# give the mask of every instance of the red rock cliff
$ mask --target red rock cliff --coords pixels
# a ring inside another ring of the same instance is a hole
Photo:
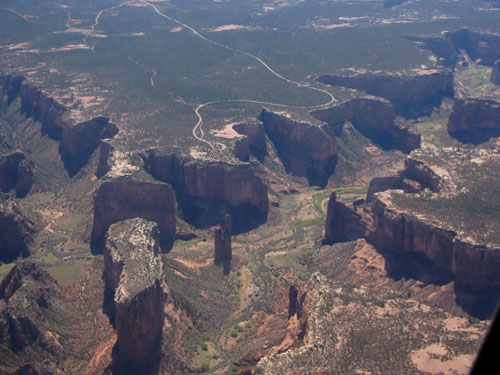
[[[328,183],[328,179],[334,172],[337,160],[337,145],[334,137],[325,131],[323,128],[306,123],[300,123],[278,114],[263,109],[260,116],[260,119],[264,125],[265,132],[273,143],[282,162],[287,172],[300,177],[306,177],[310,185],[314,185],[323,187]]]
[[[174,241],[176,228],[175,207],[175,196],[172,188],[169,184],[140,181],[129,177],[122,177],[105,181],[97,187],[94,197],[94,214],[91,241],[94,251],[101,252],[104,244],[105,235],[110,225],[123,220],[139,217],[156,222],[159,226],[162,248],[168,249]]]
[[[477,144],[482,143],[493,137],[500,136],[500,102],[489,100],[484,100],[469,98],[457,99],[453,105],[453,109],[448,122],[448,131],[451,136],[465,143],[472,143]]]
[[[236,165],[219,162],[202,161],[179,157],[175,154],[161,154],[154,149],[143,155],[146,170],[156,179],[169,183],[174,187],[181,211],[180,213],[186,221],[198,227],[207,227],[223,223],[225,215],[229,213],[232,218],[234,231],[239,232],[256,226],[266,221],[269,208],[267,187],[249,164],[242,164]]]

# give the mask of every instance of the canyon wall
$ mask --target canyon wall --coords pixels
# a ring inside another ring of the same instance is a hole
[[[62,128],[62,133],[60,146],[59,150],[66,169],[71,177],[75,175],[82,167],[86,165],[91,156],[94,152],[101,144],[101,139],[112,138],[118,133],[118,129],[115,124],[110,123],[108,118],[104,117],[96,117],[89,121],[79,123],[73,126],[66,126]]]
[[[10,154],[0,157],[0,189],[4,192],[8,192],[14,189],[16,193],[16,197],[21,198],[25,197],[29,192],[34,182],[34,164],[32,160],[27,159],[23,153],[17,151]]]
[[[244,161],[248,161],[251,154],[261,162],[263,162],[264,158],[268,153],[264,126],[260,123],[242,123],[233,126],[233,129],[238,133],[245,136],[235,141],[235,156]]]
[[[449,117],[448,126],[448,133],[453,137],[464,143],[469,143],[478,144],[486,141],[493,137],[500,136],[500,102],[489,100],[484,100],[469,98],[457,99],[454,104],[452,112]]]
[[[391,105],[378,100],[368,99],[354,99],[327,109],[314,111],[310,113],[311,116],[328,124],[329,128],[338,135],[340,134],[346,121],[351,122],[356,129],[364,136],[368,138],[378,145],[385,149],[398,149],[403,152],[408,153],[415,149],[420,147],[420,135],[413,129],[406,125],[402,125],[396,121],[396,115]]]
[[[20,205],[13,201],[5,201],[0,203],[0,261],[5,262],[11,262],[20,256],[26,257],[32,254],[33,242],[33,237],[37,228],[33,220],[29,218]]]
[[[387,99],[391,102],[396,113],[401,116],[407,118],[414,118],[422,116],[429,116],[433,109],[440,106],[443,97],[453,97],[453,74],[450,70],[411,76],[381,75],[360,75],[354,76],[322,75],[318,77],[318,81],[333,86],[340,86],[354,89],[363,90],[369,94]]]
[[[11,104],[16,98],[20,98],[21,104],[21,111],[25,116],[41,123],[42,129],[42,134],[47,134],[50,138],[60,141],[59,152],[65,167],[71,177],[75,175],[88,161],[93,152],[98,148],[101,139],[110,138],[117,134],[118,128],[105,117],[98,117],[74,125],[67,117],[67,108],[45,94],[35,86],[26,82],[23,76],[0,75],[0,85],[4,94],[7,98],[7,105]]]
[[[104,255],[105,265],[104,279],[106,287],[112,291],[114,308],[114,323],[117,333],[117,340],[113,356],[113,369],[115,374],[128,374],[133,373],[152,374],[157,372],[161,353],[161,343],[164,320],[164,310],[166,289],[160,252],[160,232],[157,224],[140,218],[136,218],[115,223],[109,228]]]
[[[261,113],[260,118],[263,124],[266,133],[274,145],[279,156],[287,172],[297,176],[307,178],[309,184],[323,187],[328,183],[328,179],[334,172],[337,160],[337,145],[334,137],[327,132],[324,128],[305,123],[300,123],[292,120],[284,116],[263,109]]]
[[[162,249],[166,251],[170,248],[175,238],[176,225],[175,210],[175,195],[171,186],[167,184],[142,181],[129,177],[122,177],[111,180],[107,180],[101,183],[96,190],[94,197],[94,214],[91,238],[91,246],[95,252],[101,252],[103,247],[106,233],[110,225],[123,220],[139,217],[156,222],[159,226]]]
[[[173,153],[167,153],[163,154],[156,150],[151,150],[142,155],[144,162],[145,168],[155,179],[171,184],[175,191],[180,210],[180,215],[188,222],[197,227],[207,227],[223,223],[226,214],[231,214],[234,232],[239,232],[253,228],[266,221],[269,208],[267,187],[249,164],[231,164],[220,162],[197,160],[181,157]]]

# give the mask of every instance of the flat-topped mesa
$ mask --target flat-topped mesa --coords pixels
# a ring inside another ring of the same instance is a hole
[[[346,122],[351,122],[356,129],[364,136],[368,138],[381,147],[385,149],[398,149],[403,152],[408,153],[420,147],[421,136],[414,129],[397,121],[397,117],[393,109],[392,105],[382,101],[372,99],[360,98],[347,101],[337,106],[322,110],[318,110],[310,113],[311,116],[328,124],[328,127],[338,135],[342,132],[343,127]]]
[[[36,226],[33,220],[28,217],[25,211],[19,204],[14,201],[5,201],[0,203],[0,261],[5,262],[11,262],[20,256],[26,257],[32,254],[33,244],[33,237],[36,230]]]
[[[162,332],[164,321],[164,310],[166,289],[161,258],[159,254],[159,230],[157,224],[140,218],[136,218],[113,224],[109,229],[106,239],[106,246],[104,255],[105,265],[105,272],[104,276],[106,287],[114,292],[114,322],[117,332],[117,339],[113,361],[114,372],[119,374],[138,373],[152,374],[157,368],[160,356]]]
[[[25,197],[29,192],[34,182],[34,173],[33,171],[34,165],[33,161],[27,159],[22,152],[17,151],[10,154],[0,157],[0,189],[4,192],[8,192],[14,189],[18,198]]]
[[[262,123],[241,123],[233,126],[233,129],[238,133],[245,136],[235,141],[235,156],[242,161],[248,161],[251,154],[261,162],[268,153],[264,127]]]
[[[91,238],[91,245],[94,252],[102,252],[106,233],[110,225],[120,221],[139,217],[156,222],[160,231],[160,242],[163,250],[167,251],[171,246],[175,238],[176,227],[175,206],[175,195],[171,185],[163,183],[138,180],[130,176],[122,176],[117,178],[104,180],[96,189],[94,197],[94,214]]]
[[[318,77],[318,81],[333,86],[340,86],[355,89],[362,90],[372,95],[384,98],[390,101],[394,107],[395,112],[399,115],[405,118],[413,118],[430,115],[433,109],[440,106],[442,101],[443,97],[453,97],[453,73],[450,71],[440,71],[431,73],[408,76],[384,75],[361,75],[351,76],[329,75],[322,75]]]
[[[184,220],[197,227],[204,228],[223,223],[225,214],[230,214],[232,219],[234,232],[240,232],[251,229],[265,222],[269,209],[267,187],[249,163],[231,164],[221,162],[196,160],[171,153],[162,154],[156,150],[150,150],[142,155],[146,169],[155,179],[171,184],[175,190],[180,209],[180,214]]]
[[[105,117],[96,117],[90,120],[74,124],[68,118],[68,112],[66,108],[34,86],[24,82],[25,78],[21,76],[0,75],[0,85],[3,92],[7,97],[8,106],[19,96],[21,103],[21,111],[25,116],[41,123],[42,134],[47,134],[50,138],[60,141],[59,152],[65,167],[71,177],[75,175],[82,167],[86,165],[91,156],[100,144],[102,139],[115,137],[119,129]]]
[[[104,117],[96,117],[89,121],[79,123],[73,126],[66,126],[62,128],[62,136],[59,150],[66,169],[71,177],[75,175],[82,167],[86,165],[91,156],[94,152],[101,144],[101,139],[112,138],[118,133],[118,129],[115,124],[110,123],[108,118]]]
[[[498,85],[500,86],[500,60],[498,60],[494,63],[493,67],[491,77],[490,79],[493,84]]]
[[[408,0],[384,0],[384,8],[391,8],[395,6],[400,5],[406,2]]]
[[[451,136],[464,143],[468,143],[479,144],[487,141],[491,138],[500,136],[500,102],[489,100],[485,100],[469,98],[457,99],[454,104],[452,112],[449,117],[448,126],[448,132]]]
[[[281,161],[287,172],[295,176],[307,178],[310,185],[324,187],[328,182],[329,177],[334,173],[337,161],[337,144],[334,137],[327,132],[323,127],[319,127],[311,124],[297,122],[279,114],[268,111],[264,109],[261,113],[259,118],[262,122],[266,133],[274,145]]]

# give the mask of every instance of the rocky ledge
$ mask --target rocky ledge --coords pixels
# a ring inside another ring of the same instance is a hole
[[[140,218],[135,218],[117,223],[112,225],[108,231],[104,256],[105,264],[104,278],[106,287],[113,293],[114,315],[114,323],[117,333],[117,339],[113,360],[114,374],[128,374],[132,373],[151,374],[158,370],[160,356],[162,332],[164,321],[164,310],[166,289],[164,279],[163,268],[159,248],[160,231],[157,224]]]
[[[313,111],[309,114],[315,118],[328,124],[328,126],[335,134],[339,135],[347,121],[352,123],[353,125],[361,134],[370,139],[375,143],[385,149],[398,149],[403,152],[408,153],[415,149],[420,147],[420,135],[412,128],[398,120],[392,106],[385,102],[379,100],[367,99],[354,99],[324,110]]]
[[[286,171],[296,176],[307,178],[309,184],[324,187],[328,182],[328,178],[334,173],[337,160],[337,144],[333,135],[329,134],[324,127],[306,123],[297,122],[283,115],[271,112],[266,110],[262,110],[260,117],[266,133],[276,149],[278,155],[284,166]]]
[[[249,163],[233,164],[213,161],[197,160],[172,153],[163,153],[157,150],[151,150],[141,155],[144,161],[145,169],[157,180],[170,183],[175,191],[180,210],[180,215],[188,222],[195,226],[204,228],[219,224],[223,224],[225,215],[230,213],[233,223],[233,229],[236,233],[253,228],[266,221],[269,208],[267,187],[256,173],[253,167]]]
[[[0,75],[0,86],[3,93],[7,98],[7,106],[19,97],[21,104],[21,111],[25,116],[41,123],[42,127],[42,134],[46,134],[53,139],[60,141],[59,152],[65,167],[71,177],[75,175],[88,161],[93,152],[98,148],[102,139],[115,137],[119,129],[105,117],[97,117],[90,120],[75,124],[68,119],[68,112],[65,107],[31,84],[26,82],[23,76]]]
[[[29,193],[34,181],[34,170],[33,172],[34,165],[33,161],[27,159],[22,152],[17,151],[0,157],[0,189],[4,192],[8,192],[12,190],[16,191],[16,197],[21,198],[25,197]]]
[[[340,86],[354,89],[363,90],[369,94],[389,100],[392,104],[396,113],[405,118],[413,118],[430,115],[433,109],[440,106],[442,101],[443,97],[453,97],[453,75],[451,71],[434,71],[426,74],[411,75],[371,75],[367,74],[351,76],[329,75],[322,75],[318,77],[318,81],[333,86]]]
[[[479,144],[485,142],[491,138],[500,136],[500,102],[489,100],[485,100],[469,98],[457,99],[454,104],[453,109],[448,122],[448,133],[453,137],[464,143],[468,143]]]
[[[383,192],[378,183],[371,183],[368,196],[372,202],[357,202],[353,205],[337,202],[334,193],[329,200],[325,234],[325,243],[347,241],[363,238],[378,249],[389,251],[417,252],[423,254],[437,266],[455,275],[456,279],[474,288],[480,289],[500,286],[500,276],[497,271],[500,264],[500,238],[496,235],[498,231],[498,222],[495,212],[500,205],[498,187],[498,173],[494,172],[497,168],[499,157],[495,152],[482,150],[463,150],[450,148],[439,150],[431,149],[419,150],[407,163],[408,171],[417,170],[410,175],[416,178],[419,188],[409,192],[417,194],[406,194],[400,190],[388,190]],[[385,187],[391,188],[392,179]],[[407,172],[403,171],[399,177],[404,176]],[[397,183],[403,183],[400,178]]]

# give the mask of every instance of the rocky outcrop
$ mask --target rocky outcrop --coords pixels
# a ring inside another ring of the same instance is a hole
[[[329,199],[327,207],[327,216],[325,226],[325,236],[322,244],[331,244],[339,242],[354,240],[368,236],[373,225],[370,215],[366,215],[364,207],[355,206],[352,208],[342,202],[338,202],[336,198],[336,193],[332,192]]]
[[[307,178],[309,184],[324,187],[328,182],[328,178],[334,173],[337,160],[337,145],[334,137],[327,132],[324,128],[305,123],[296,122],[284,116],[263,109],[261,113],[260,118],[263,124],[266,133],[274,145],[279,156],[287,172],[297,176]]]
[[[110,163],[109,165],[110,158],[114,150],[113,145],[112,147],[109,143],[102,141],[100,143],[100,151],[98,165],[96,173],[96,177],[99,179],[106,175],[110,169]]]
[[[218,263],[225,261],[230,261],[232,257],[232,222],[231,217],[228,213],[225,217],[223,227],[219,226],[215,229],[214,234],[215,258],[215,262]]]
[[[6,201],[0,204],[0,261],[5,262],[11,262],[20,256],[25,257],[31,255],[33,246],[33,236],[36,230],[36,226],[32,219],[30,219],[20,205],[13,201]]]
[[[101,139],[111,138],[118,133],[118,128],[105,117],[96,117],[91,120],[75,124],[68,120],[66,108],[34,86],[26,82],[23,76],[0,75],[0,85],[3,92],[7,97],[7,104],[10,105],[16,98],[20,98],[21,104],[21,111],[25,116],[41,123],[42,127],[42,134],[46,134],[53,139],[60,140],[59,151],[66,169],[72,178],[88,161],[93,152],[98,148]]]
[[[239,232],[253,228],[266,221],[269,208],[267,187],[249,164],[232,164],[183,158],[173,153],[162,154],[156,150],[152,150],[142,155],[146,169],[155,179],[171,184],[175,191],[180,210],[180,215],[188,222],[197,227],[207,227],[223,223],[226,214],[230,214],[232,219],[234,232]]]
[[[73,126],[66,126],[62,128],[62,136],[59,150],[66,169],[71,177],[75,175],[82,167],[86,165],[91,156],[101,143],[101,139],[110,138],[114,137],[118,133],[118,129],[115,124],[110,123],[108,118],[104,117],[96,117],[89,121],[79,123]]]
[[[301,293],[300,292],[296,285],[293,284],[289,286],[289,301],[288,314],[289,320],[292,316],[296,315],[298,320],[299,319],[303,318],[305,311],[305,301],[307,296],[307,292],[305,291]]]
[[[406,193],[416,193],[421,191],[424,189],[428,189],[434,192],[438,192],[442,191],[444,187],[441,177],[438,175],[422,161],[408,157],[405,161],[405,168],[394,176],[380,177],[372,179],[367,192],[366,201],[371,202],[374,198],[376,193],[395,189],[402,190]]]
[[[385,149],[398,149],[403,152],[408,153],[415,149],[420,147],[420,135],[413,129],[396,121],[396,115],[391,105],[378,100],[368,99],[354,99],[324,110],[315,111],[310,113],[311,116],[319,120],[327,123],[330,129],[339,136],[342,131],[344,125],[348,120],[363,135],[371,140],[378,145]]]
[[[113,361],[114,373],[119,374],[139,373],[144,374],[156,373],[160,355],[162,332],[164,322],[165,290],[162,261],[159,254],[160,234],[157,224],[140,218],[130,219],[112,225],[108,231],[104,256],[105,260],[105,272],[104,276],[106,287],[112,290],[114,307],[114,323],[117,333],[117,339]]]
[[[102,182],[96,190],[94,197],[94,214],[91,238],[91,245],[95,252],[101,252],[103,246],[106,233],[110,225],[123,220],[140,217],[157,223],[160,231],[160,240],[162,247],[165,251],[169,249],[175,238],[176,225],[175,210],[175,196],[172,187],[168,184],[143,181],[124,176]]]
[[[482,65],[491,66],[500,58],[500,35],[477,32],[464,28],[457,30],[443,33],[443,37],[407,37],[408,39],[422,43],[423,47],[429,49],[439,57],[443,59],[446,65],[453,66],[457,61],[461,50],[465,51],[471,59]]]
[[[500,60],[498,60],[494,63],[491,76],[490,81],[493,83],[500,86]]]
[[[484,100],[469,98],[457,99],[454,104],[453,109],[448,122],[448,133],[453,137],[464,143],[480,144],[494,137],[500,136],[500,102],[489,100]]]
[[[422,116],[429,116],[433,109],[440,106],[443,97],[453,97],[453,75],[451,71],[442,71],[433,73],[410,76],[382,75],[358,75],[354,76],[322,75],[318,77],[318,81],[333,86],[340,86],[354,89],[363,90],[369,94],[387,99],[391,102],[397,114],[406,118],[414,118]]]
[[[48,273],[35,264],[30,262],[24,262],[15,266],[3,280],[0,286],[0,301],[4,300],[6,304],[4,310],[0,312],[6,318],[7,332],[10,340],[9,347],[13,352],[18,352],[31,345],[40,337],[41,331],[36,321],[41,311],[47,307],[57,288],[57,283]]]
[[[32,161],[27,159],[23,153],[18,151],[1,157],[0,160],[0,189],[4,192],[8,192],[14,189],[18,198],[24,197],[29,193],[34,181],[34,171],[33,173],[34,164]]]
[[[245,136],[235,141],[235,156],[244,161],[249,161],[250,155],[252,155],[262,162],[267,154],[268,153],[264,126],[260,123],[241,123],[233,126],[233,129],[238,133]]]

